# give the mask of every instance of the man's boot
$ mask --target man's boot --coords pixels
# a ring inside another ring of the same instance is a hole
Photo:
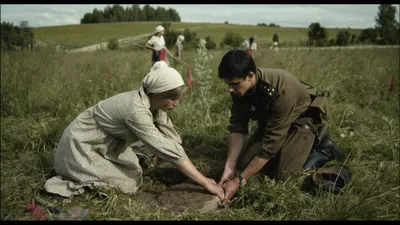
[[[336,143],[331,140],[329,136],[327,136],[320,142],[322,143],[318,146],[313,148],[308,158],[304,164],[303,167],[305,170],[316,169],[323,167],[326,163],[334,159],[340,159],[344,157],[344,153],[341,149],[337,147]]]
[[[329,149],[330,151],[333,155],[335,159],[340,159],[344,157],[345,155],[343,151],[339,148],[333,140],[332,141],[328,135],[327,137],[323,139],[320,146],[322,146]]]

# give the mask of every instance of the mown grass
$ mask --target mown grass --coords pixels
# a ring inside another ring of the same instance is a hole
[[[27,219],[31,215],[23,210],[37,195],[61,207],[68,209],[78,205],[89,209],[89,214],[83,219],[95,220],[300,220],[399,220],[400,207],[399,182],[399,48],[385,49],[344,49],[270,52],[258,51],[254,56],[258,66],[281,68],[291,71],[295,76],[317,87],[329,90],[331,94],[330,114],[331,118],[330,131],[335,141],[345,152],[347,157],[344,162],[332,161],[328,165],[344,165],[354,176],[341,195],[325,193],[315,196],[301,190],[302,179],[291,179],[285,182],[275,182],[259,175],[251,178],[229,207],[213,213],[201,213],[194,210],[175,215],[163,207],[154,207],[138,200],[135,195],[129,196],[114,190],[96,189],[72,198],[70,203],[65,202],[62,198],[41,193],[44,183],[50,174],[55,147],[64,129],[80,112],[101,100],[118,93],[138,88],[141,80],[150,69],[150,53],[146,51],[123,52],[57,53],[53,51],[2,53],[1,66],[1,220]],[[190,154],[195,155],[192,159],[198,168],[209,176],[218,179],[222,172],[226,155],[226,142],[230,100],[225,84],[217,78],[217,68],[224,51],[212,51],[213,59],[205,66],[212,71],[212,79],[207,82],[211,87],[213,99],[202,99],[197,94],[198,86],[187,93],[178,108],[171,113],[171,118],[183,138],[185,148]],[[143,188],[139,190],[162,190],[166,186],[159,181],[147,176]],[[193,72],[195,51],[184,53],[183,60],[189,63]],[[393,75],[395,79],[395,88],[391,99],[386,93]],[[177,69],[186,77],[185,66],[177,65]]]
[[[36,39],[54,45],[61,45],[70,48],[75,48],[82,47],[108,41],[112,38],[120,39],[149,33],[154,31],[155,27],[162,22],[125,22],[123,23],[110,23],[94,24],[72,25],[32,28]],[[199,38],[204,38],[209,35],[218,45],[228,31],[237,32],[246,39],[253,35],[257,35],[260,41],[271,41],[275,32],[279,35],[280,41],[284,42],[291,41],[302,41],[307,40],[307,36],[308,28],[279,28],[259,26],[228,24],[190,23],[171,22],[171,29],[174,30],[188,28],[196,32]],[[335,38],[338,32],[345,29],[328,28],[327,30],[329,38]],[[359,35],[360,29],[351,29],[351,33]]]

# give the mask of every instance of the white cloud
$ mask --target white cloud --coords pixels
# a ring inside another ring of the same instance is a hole
[[[243,5],[226,4],[222,5],[150,5],[155,8],[159,6],[166,8],[172,8],[177,10],[181,18],[182,22],[207,22],[222,23],[227,20],[229,23],[248,24],[255,25],[258,23],[275,23],[282,26],[299,27],[306,27],[313,22],[318,22],[325,27],[341,27],[364,28],[370,27],[374,25],[379,5],[370,5],[366,4],[360,5],[312,5],[308,4],[298,5],[257,5],[253,4]],[[1,5],[1,21],[8,21],[18,25],[21,20],[28,20],[31,26],[48,26],[72,24],[79,24],[81,19],[85,13],[90,12],[95,8],[102,10],[108,5],[42,5],[38,4],[24,5],[9,5]],[[398,13],[399,9],[399,5],[395,5]],[[132,5],[122,5],[124,8]]]

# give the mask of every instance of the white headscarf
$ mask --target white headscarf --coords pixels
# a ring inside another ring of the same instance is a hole
[[[143,87],[147,90],[147,93],[160,93],[174,89],[185,84],[180,73],[173,68],[169,67],[166,68],[164,67],[152,71],[145,76],[142,83],[143,83]]]
[[[177,40],[182,41],[184,40],[184,36],[183,35],[179,35],[177,39]]]
[[[154,63],[150,71],[152,71],[162,68],[166,68],[170,66],[164,61],[156,61],[158,62]]]
[[[164,31],[164,27],[160,25],[156,27],[154,34],[159,33],[159,32]]]

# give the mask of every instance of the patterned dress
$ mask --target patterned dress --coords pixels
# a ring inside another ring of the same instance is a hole
[[[118,188],[125,193],[131,194],[136,192],[143,182],[142,171],[135,153],[126,146],[136,141],[142,141],[146,148],[159,158],[177,165],[183,161],[186,155],[181,145],[182,141],[179,135],[175,130],[166,112],[159,110],[153,114],[150,110],[150,101],[142,88],[136,90],[119,94],[102,101],[81,113],[76,119],[71,122],[64,132],[58,145],[54,159],[54,168],[58,175],[46,181],[45,188],[48,192],[67,197],[84,193],[84,187],[103,186]]]

